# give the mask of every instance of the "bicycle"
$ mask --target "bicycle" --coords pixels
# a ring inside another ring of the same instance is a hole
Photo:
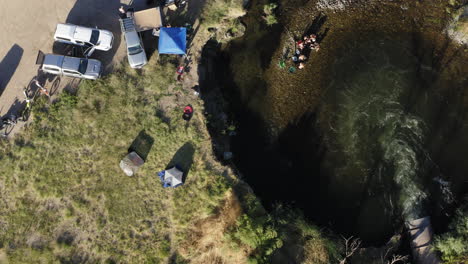
[[[43,94],[50,98],[50,95],[46,88],[41,85],[37,79],[36,78],[34,82],[35,84],[39,89],[40,90],[36,90],[41,94]]]
[[[16,125],[17,121],[17,119],[15,115],[12,114],[7,117],[1,119],[0,126],[0,130],[4,130],[4,132],[0,135],[4,138],[6,138],[8,135],[13,129],[14,125]]]
[[[29,118],[31,114],[32,110],[32,107],[33,97],[29,97],[27,94],[26,88],[24,91],[23,89],[23,93],[25,96],[25,102],[26,102],[25,106],[20,113],[20,116],[19,121],[26,122]]]

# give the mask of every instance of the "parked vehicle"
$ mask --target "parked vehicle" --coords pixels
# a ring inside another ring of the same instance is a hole
[[[132,17],[128,17],[126,18],[120,19],[121,29],[125,39],[127,48],[127,54],[129,63],[132,68],[141,68],[147,64],[147,59],[146,54],[144,50],[143,44],[139,36],[135,27],[134,21]]]
[[[101,74],[102,70],[102,66],[100,61],[94,59],[82,58],[73,57],[53,54],[44,54],[41,52],[39,52],[36,64],[41,64],[40,69],[45,72],[56,75],[61,75],[73,77],[86,79],[90,79],[94,80],[99,78]]]
[[[57,24],[56,30],[54,36],[55,41],[63,43],[76,45],[88,48],[85,54],[90,55],[96,50],[109,51],[112,47],[114,38],[112,33],[110,31],[94,28],[89,28],[75,25],[71,24]]]

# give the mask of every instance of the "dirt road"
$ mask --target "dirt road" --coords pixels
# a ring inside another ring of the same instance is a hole
[[[92,57],[101,60],[106,68],[105,73],[110,72],[113,66],[124,58],[125,52],[121,38],[117,12],[121,2],[126,5],[130,1],[108,0],[52,0],[44,1],[17,0],[13,1],[3,1],[0,11],[0,26],[1,30],[0,35],[0,116],[16,112],[22,107],[23,101],[22,89],[28,85],[31,79],[37,75],[38,65],[35,65],[36,57],[39,50],[48,53],[52,52],[62,54],[64,45],[53,44],[53,35],[57,23],[69,23],[101,28],[113,31],[115,39],[113,49],[107,52],[97,51]],[[60,87],[64,87],[71,79],[61,77]]]

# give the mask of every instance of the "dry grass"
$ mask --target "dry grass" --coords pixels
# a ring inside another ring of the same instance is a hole
[[[89,263],[155,263],[167,260],[195,222],[212,214],[230,188],[220,168],[208,168],[206,164],[212,164],[211,143],[202,117],[203,107],[197,100],[192,98],[175,83],[175,66],[170,63],[153,61],[141,73],[125,67],[97,82],[82,82],[77,96],[65,94],[53,105],[36,108],[35,122],[12,142],[1,142],[0,161],[2,169],[0,177],[0,246],[10,263],[53,263],[58,262]],[[126,153],[132,142],[142,130],[154,138],[154,144],[144,165],[133,178],[125,176],[118,166],[120,160]],[[178,155],[178,162],[192,162],[185,185],[176,189],[163,189],[156,174],[170,163],[177,151],[187,142],[194,147],[193,156]],[[196,112],[189,126],[181,119],[182,108],[190,100]],[[158,99],[169,95],[176,101],[163,109],[159,109]],[[155,113],[163,113],[168,119],[163,119]],[[167,90],[170,85],[174,87],[170,95]]]

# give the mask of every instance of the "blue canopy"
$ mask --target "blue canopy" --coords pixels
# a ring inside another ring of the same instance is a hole
[[[172,27],[168,28],[164,27],[160,29],[159,41],[159,45],[158,49],[160,54],[186,54],[186,28],[174,28]]]

